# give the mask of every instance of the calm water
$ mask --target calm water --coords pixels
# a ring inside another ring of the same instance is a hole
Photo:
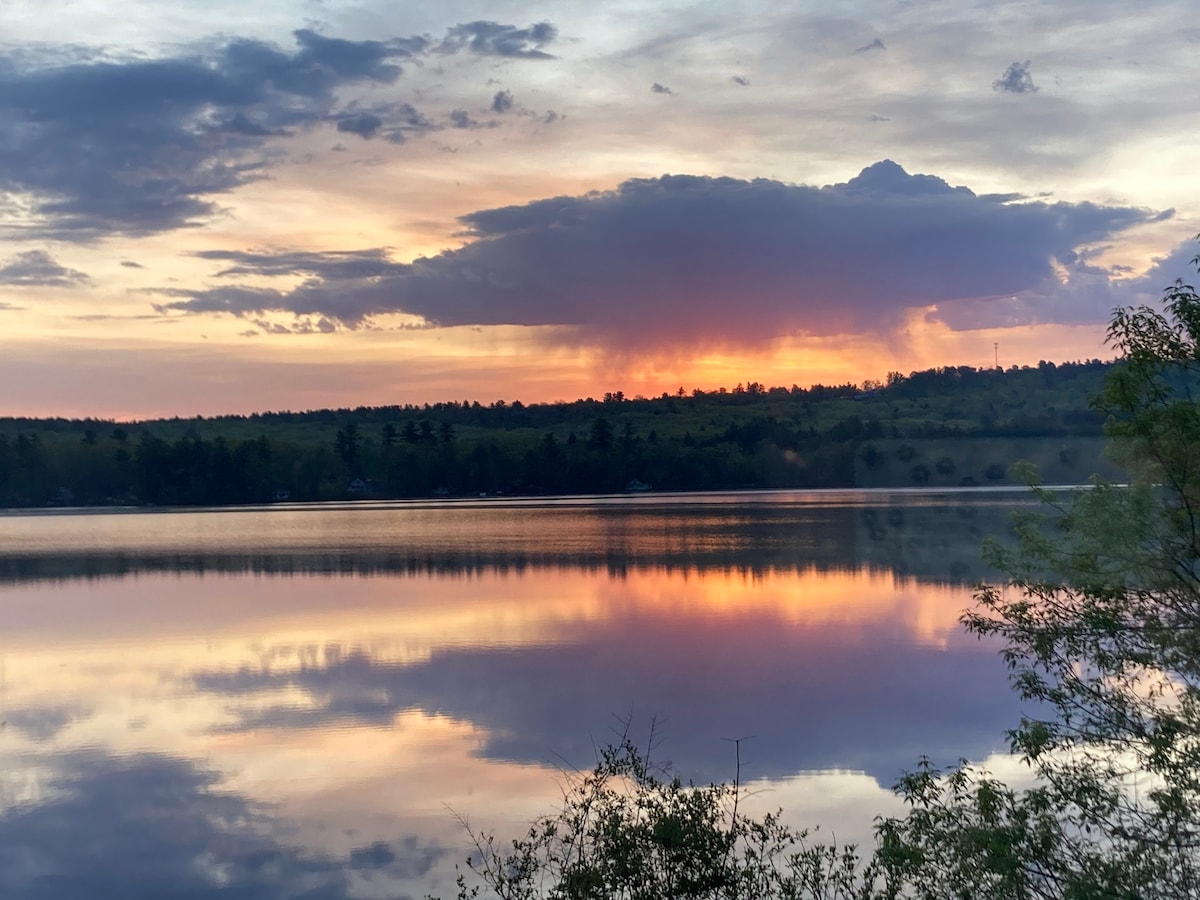
[[[901,811],[887,787],[919,757],[1003,761],[1003,733],[1017,713],[994,648],[962,633],[956,621],[985,572],[977,558],[984,534],[1005,534],[1009,514],[1029,502],[1022,493],[821,492],[418,504],[358,504],[260,509],[0,515],[0,897],[375,897],[452,895],[453,865],[465,855],[466,837],[451,810],[478,827],[508,833],[556,805],[565,767],[587,767],[624,718],[642,735],[656,717],[661,741],[657,756],[696,781],[732,778],[732,738],[745,736],[742,773],[763,808],[783,807],[795,824],[820,824],[844,840],[869,837],[873,815]]]

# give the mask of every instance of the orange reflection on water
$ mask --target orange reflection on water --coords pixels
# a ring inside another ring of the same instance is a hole
[[[990,653],[961,634],[956,619],[967,599],[961,590],[870,571],[733,572],[638,569],[615,575],[596,571],[536,569],[462,577],[143,576],[132,580],[62,583],[0,592],[0,629],[6,679],[2,701],[9,710],[52,710],[46,726],[0,734],[9,747],[107,747],[112,753],[156,752],[223,759],[337,784],[347,776],[328,759],[354,759],[357,774],[371,770],[366,757],[391,770],[404,755],[405,729],[392,730],[420,707],[432,721],[456,721],[457,739],[471,745],[520,738],[535,747],[563,694],[591,693],[590,703],[573,704],[573,737],[586,746],[588,730],[639,704],[644,714],[699,715],[698,734],[717,735],[721,719],[745,718],[746,728],[788,699],[788,685],[840,685],[842,690],[896,676],[875,671],[881,665],[916,672],[908,657],[926,661],[953,645],[967,659]]]
[[[958,617],[971,598],[962,588],[926,583],[872,570],[741,572],[649,569],[630,569],[617,576],[591,570],[541,569],[460,577],[413,576],[409,577],[143,575],[138,579],[14,587],[0,589],[0,630],[13,690],[56,693],[78,682],[81,688],[101,677],[110,687],[123,688],[126,679],[159,678],[164,671],[186,672],[197,665],[233,667],[251,665],[277,670],[323,664],[329,655],[360,651],[377,660],[401,663],[427,659],[437,648],[570,643],[587,629],[668,619],[683,632],[727,627],[741,620],[771,620],[790,629],[820,629],[839,633],[841,643],[852,643],[856,626],[885,624],[910,642],[940,646],[959,632]]]
[[[890,808],[881,785],[935,741],[968,755],[1000,733],[985,716],[995,690],[961,696],[990,664],[991,651],[961,634],[956,621],[968,592],[864,568],[835,570],[627,567],[617,571],[562,566],[451,574],[374,575],[150,574],[115,579],[8,585],[0,589],[1,728],[0,803],[37,801],[52,790],[53,766],[85,750],[128,759],[143,754],[180,759],[221,775],[221,789],[273,806],[304,846],[340,853],[402,833],[461,848],[465,836],[448,808],[509,832],[555,805],[561,784],[552,767],[565,759],[584,766],[622,716],[643,732],[649,717],[660,716],[669,756],[702,780],[731,774],[729,737],[755,734],[744,773],[764,790],[788,791],[786,779],[801,771],[845,769],[869,774],[809,775],[804,783],[829,793],[815,807],[835,821],[870,823],[861,810]]]

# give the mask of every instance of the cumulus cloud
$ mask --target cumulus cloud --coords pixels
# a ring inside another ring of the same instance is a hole
[[[627,181],[615,190],[478,211],[461,218],[471,240],[464,247],[410,263],[394,262],[380,249],[335,254],[245,253],[222,251],[226,276],[302,274],[304,282],[288,290],[228,284],[196,290],[168,289],[162,312],[224,312],[241,316],[276,311],[323,317],[352,328],[382,314],[401,311],[440,325],[554,325],[569,327],[574,339],[637,352],[670,346],[761,344],[783,334],[887,333],[903,325],[912,311],[935,307],[946,321],[955,323],[954,310],[973,303],[974,321],[984,325],[994,300],[1054,288],[1062,268],[1077,265],[1079,249],[1156,218],[1153,211],[1123,206],[1026,200],[1007,195],[980,195],[931,175],[910,175],[892,161],[882,161],[844,183],[822,187],[679,175]],[[1044,321],[1104,320],[1110,307],[1064,292],[1038,314]]]
[[[417,136],[430,132],[440,130],[439,126],[434,123],[410,104],[406,103],[394,104],[389,110],[393,125],[385,131],[386,138],[394,143],[402,143],[411,136]]]
[[[1080,253],[1074,260],[1060,265],[1055,275],[1018,294],[981,300],[963,302],[938,308],[936,316],[952,328],[962,330],[976,328],[1047,323],[1080,324],[1106,320],[1109,313],[1117,307],[1135,305],[1156,305],[1165,288],[1177,280],[1195,276],[1195,245],[1189,242],[1179,246],[1172,252],[1156,260],[1149,270],[1139,276],[1129,277],[1128,266],[1100,267],[1091,262],[1089,254]]]
[[[331,122],[338,131],[369,139],[380,135],[396,143],[436,127],[407,103],[362,109],[342,101],[347,88],[396,83],[406,64],[435,51],[537,58],[548,56],[537,48],[552,41],[557,33],[547,22],[524,29],[485,21],[452,28],[441,42],[424,35],[358,42],[330,37],[306,28],[295,32],[293,48],[242,37],[197,43],[168,56],[114,58],[101,50],[76,49],[65,62],[58,50],[30,51],[0,60],[0,191],[27,200],[15,223],[27,232],[63,240],[87,241],[114,234],[138,236],[197,224],[215,212],[215,198],[265,176],[269,143]]]
[[[383,121],[380,117],[367,113],[359,113],[342,116],[337,121],[337,131],[345,133],[355,134],[366,139],[373,138],[383,126]]]
[[[993,81],[993,90],[1001,92],[1018,93],[1029,93],[1036,92],[1039,88],[1034,84],[1030,71],[1030,60],[1022,62],[1012,62],[1000,78]]]
[[[380,136],[393,143],[402,144],[411,136],[436,131],[440,128],[408,102],[376,106],[372,111],[354,109],[348,110],[335,117],[337,131],[356,135],[367,141]]]
[[[476,21],[451,27],[440,48],[444,52],[452,52],[465,48],[476,54],[527,59],[554,59],[552,55],[544,51],[543,47],[554,42],[558,34],[557,30],[551,23],[543,22],[524,28],[501,24],[493,21]]]
[[[28,287],[75,287],[92,283],[87,273],[62,266],[43,250],[33,250],[18,254],[0,266],[0,284]]]
[[[506,90],[502,90],[495,93],[491,106],[492,111],[499,114],[505,113],[512,109],[514,105],[514,100],[510,91]]]
[[[457,129],[474,130],[484,128],[496,127],[496,122],[483,122],[473,119],[466,109],[455,109],[450,112],[449,116],[451,127]]]

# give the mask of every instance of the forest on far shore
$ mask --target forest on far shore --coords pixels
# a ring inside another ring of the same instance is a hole
[[[228,505],[290,501],[596,493],[730,489],[949,486],[1008,483],[1010,464],[1025,458],[1035,463],[1048,483],[1081,483],[1094,473],[1120,475],[1101,455],[1103,417],[1090,406],[1112,364],[1090,361],[1006,369],[938,368],[856,385],[767,387],[752,381],[730,389],[679,391],[651,398],[613,393],[572,402],[546,403],[451,401],[430,404],[118,422],[112,420],[0,418],[0,507],[118,505]]]

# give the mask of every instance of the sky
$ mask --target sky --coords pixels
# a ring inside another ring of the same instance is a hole
[[[0,0],[0,415],[142,418],[470,400],[567,401],[619,390],[631,397],[757,381],[769,385],[857,382],[942,365],[1008,366],[1111,356],[1104,329],[1114,306],[1154,302],[1175,278],[1194,276],[1200,218],[1200,37],[1196,0],[1013,2],[858,0],[812,4],[684,2],[385,2],[381,0],[120,0]]]

